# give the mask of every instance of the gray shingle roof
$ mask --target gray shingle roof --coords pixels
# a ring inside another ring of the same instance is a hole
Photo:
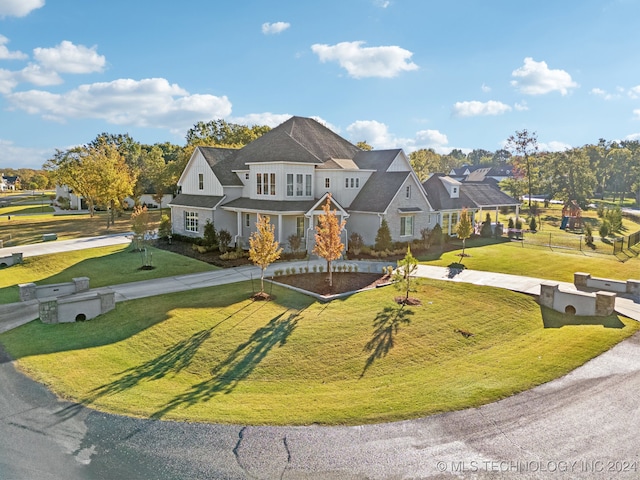
[[[442,174],[434,174],[422,184],[427,196],[429,202],[435,210],[459,210],[463,208],[481,208],[520,205],[519,201],[507,195],[492,183],[472,183],[464,182],[460,183],[460,187],[459,198],[450,198],[450,197],[440,178],[446,175]]]
[[[392,149],[388,150],[383,150],[361,151],[358,152],[353,159],[354,163],[361,169],[374,170],[381,172],[386,171],[401,151],[401,149]]]
[[[172,206],[177,206],[212,209],[220,203],[224,197],[222,196],[194,195],[188,194],[180,194],[168,203]]]
[[[237,198],[223,205],[222,208],[227,208],[242,209],[266,212],[281,212],[290,214],[301,213],[305,213],[311,209],[318,200],[291,201],[284,201],[242,198]]]
[[[243,184],[236,173],[232,170],[243,169],[245,165],[239,164],[236,159],[237,149],[214,147],[209,147],[199,146],[198,148],[216,176],[223,186],[242,186]]]
[[[364,212],[383,213],[387,208],[405,181],[410,175],[410,172],[379,172],[381,171],[372,174],[349,207],[347,211],[357,211]]]
[[[360,149],[316,121],[310,118],[298,117],[294,116],[282,124],[276,127],[239,150],[236,156],[237,160],[242,163],[253,162],[263,162],[286,161],[321,164],[330,158],[340,158],[344,159],[353,158]]]

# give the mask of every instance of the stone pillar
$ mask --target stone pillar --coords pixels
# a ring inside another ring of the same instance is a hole
[[[87,277],[80,277],[76,278],[73,278],[72,280],[74,284],[75,289],[75,293],[79,293],[81,292],[88,291],[89,289],[89,278]]]
[[[36,299],[36,283],[27,283],[25,284],[20,284],[19,289],[20,301],[22,302],[31,300]]]
[[[14,265],[18,264],[22,264],[23,260],[23,253],[13,253],[11,254],[12,258],[12,264]]]
[[[39,305],[39,312],[40,320],[44,323],[51,324],[58,323],[58,308],[57,299],[54,297],[49,297],[40,300]]]
[[[540,286],[540,294],[539,301],[540,305],[553,309],[554,299],[555,293],[558,288],[558,284],[551,282],[542,282]]]
[[[640,298],[640,280],[627,280],[626,285],[626,293],[629,294],[635,298]]]
[[[115,292],[111,291],[109,292],[100,293],[100,298],[101,306],[100,313],[102,314],[114,309],[115,307]]]
[[[598,291],[596,294],[596,299],[595,316],[606,316],[610,315],[614,312],[615,306],[615,302],[616,294],[612,292]]]
[[[591,277],[591,275],[587,273],[579,272],[575,272],[574,275],[574,285],[579,289],[586,289],[588,285],[588,281]]]

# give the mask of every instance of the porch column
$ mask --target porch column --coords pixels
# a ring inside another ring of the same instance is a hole
[[[281,245],[282,243],[282,214],[278,214],[278,241]]]
[[[499,220],[498,216],[499,214],[499,207],[496,207],[495,214],[495,220],[496,224],[497,224]]]
[[[451,230],[452,224],[451,226],[452,216],[452,212],[449,212],[448,215],[448,230],[447,234],[450,235],[451,235],[452,229]]]
[[[236,245],[240,245],[242,236],[242,213],[239,211],[237,211],[237,224]]]
[[[519,205],[516,205],[516,222],[519,218]]]

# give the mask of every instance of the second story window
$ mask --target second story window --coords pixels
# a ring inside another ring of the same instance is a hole
[[[411,185],[408,185],[406,188],[406,198],[411,198]]]
[[[325,188],[330,188],[330,178],[325,178]]]
[[[355,188],[358,189],[360,185],[359,178],[355,177],[351,177],[349,178],[345,178],[345,188],[351,188],[351,189]]]
[[[256,189],[256,193],[257,195],[261,195],[262,193],[262,175],[261,173],[257,173],[256,179],[257,177]]]
[[[294,192],[293,179],[293,174],[287,174],[286,179],[287,179],[286,194],[288,196],[293,196]]]
[[[276,177],[275,173],[256,173],[256,195],[276,195]]]
[[[203,190],[204,188],[204,176],[201,172],[200,174],[199,172],[198,177],[199,190]]]
[[[302,196],[303,194],[303,174],[296,174],[296,196]]]
[[[311,196],[312,194],[312,177],[310,174],[306,174],[308,175],[305,175],[305,196]]]

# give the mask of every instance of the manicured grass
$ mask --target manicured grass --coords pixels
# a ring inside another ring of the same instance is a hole
[[[615,316],[599,319],[574,317],[572,326],[559,326],[564,316],[542,309],[528,296],[491,288],[445,282],[421,281],[415,294],[424,306],[400,308],[392,299],[398,293],[390,288],[377,289],[326,304],[314,303],[309,297],[274,286],[275,302],[252,302],[250,282],[121,303],[111,312],[91,321],[71,324],[45,325],[35,321],[0,336],[0,341],[16,360],[18,367],[62,396],[107,411],[138,416],[182,420],[250,424],[360,424],[404,419],[481,405],[514,394],[563,375],[637,331],[640,323]],[[474,334],[467,338],[460,331]]]
[[[518,242],[508,242],[486,245],[486,241],[480,239],[476,242],[468,240],[465,254],[471,255],[463,259],[464,266],[469,269],[521,275],[545,279],[569,282],[573,282],[573,273],[578,272],[585,272],[595,276],[623,280],[640,278],[640,258],[635,256],[622,263],[614,255],[599,255],[568,250],[552,250],[541,247],[522,245]],[[460,249],[440,254],[438,253],[422,256],[420,260],[431,265],[446,266],[460,261]],[[474,244],[481,245],[474,248]]]
[[[113,246],[81,250],[63,253],[25,258],[22,264],[0,270],[0,304],[20,301],[18,284],[34,282],[40,285],[72,281],[72,278],[86,276],[90,277],[90,287],[93,288],[131,282],[213,270],[218,268],[207,263],[152,247],[148,247],[148,252],[151,256],[154,270],[140,270],[142,263],[141,255],[133,251],[130,245],[118,245]]]
[[[9,207],[0,208],[0,216],[8,216],[20,214],[21,215],[37,214],[42,213],[50,213],[54,212],[54,208],[47,204],[45,205],[13,205]]]
[[[107,212],[96,212],[93,218],[88,214],[52,215],[54,214],[12,216],[10,221],[7,217],[0,217],[0,239],[4,241],[4,246],[11,246],[38,243],[42,242],[42,235],[46,233],[56,233],[59,240],[96,236],[128,232],[132,229],[130,217],[131,212],[126,212],[115,219],[115,223],[107,229]],[[150,210],[150,225],[152,229],[158,226],[160,218],[160,210]]]

